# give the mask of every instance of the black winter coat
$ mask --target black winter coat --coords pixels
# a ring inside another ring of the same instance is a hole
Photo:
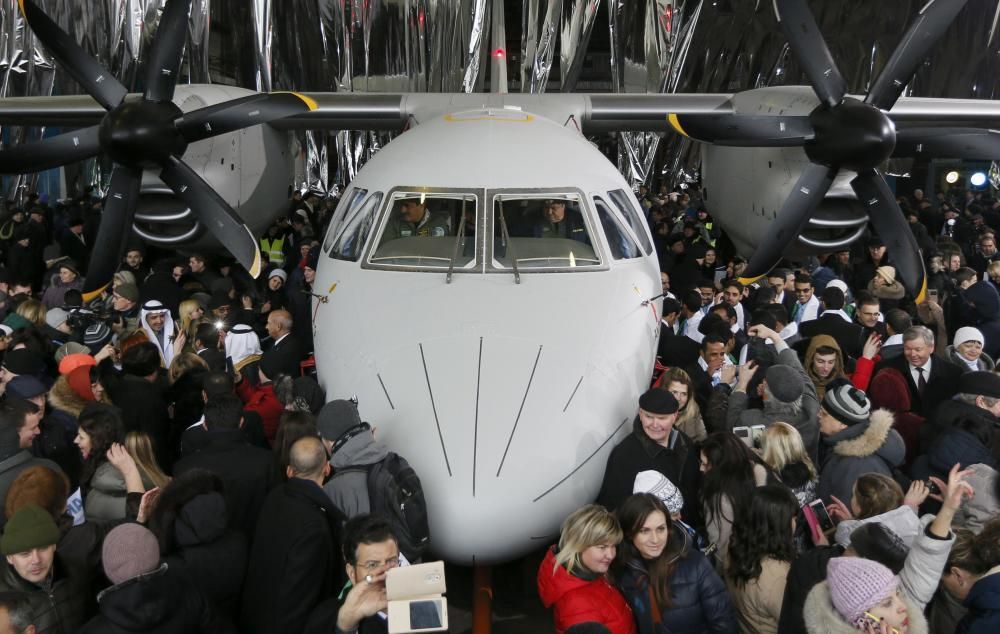
[[[633,431],[614,448],[609,455],[603,480],[597,502],[610,510],[616,509],[632,492],[636,475],[641,471],[652,470],[660,472],[679,488],[684,498],[683,517],[685,522],[697,528],[701,525],[698,500],[699,474],[699,460],[697,448],[687,435],[675,429],[676,438],[671,449],[652,442],[644,431],[640,420],[637,416],[633,424]]]
[[[230,619],[235,619],[238,615],[240,593],[247,565],[248,548],[247,541],[242,534],[227,528],[225,500],[217,493],[197,495],[180,509],[174,525],[174,536],[177,547],[164,558],[170,569],[183,577],[203,594],[221,614]]]
[[[652,603],[648,576],[642,561],[628,562],[618,586],[631,608],[637,624],[639,634],[688,634],[717,633],[738,634],[739,628],[736,613],[723,582],[705,556],[695,549],[688,549],[679,561],[670,580],[669,596],[672,606],[656,608]],[[652,609],[659,609],[661,621],[657,626]],[[673,534],[683,534],[683,529]]]
[[[217,475],[223,480],[229,527],[240,532],[251,542],[256,529],[259,515],[269,491],[278,484],[272,452],[249,445],[242,430],[217,430],[203,432],[201,449],[186,456],[174,465],[174,474],[178,476],[193,469],[205,469]]]
[[[235,634],[236,630],[231,624],[216,614],[209,603],[198,591],[168,570],[167,565],[162,565],[157,570],[123,582],[104,591],[98,595],[100,615],[90,620],[78,634],[122,634],[129,633],[160,634]]]
[[[844,549],[838,545],[817,548],[802,554],[792,562],[787,579],[778,627],[778,634],[801,634],[806,631],[803,611],[807,597],[814,586],[826,580],[827,566],[830,559],[842,556]]]
[[[271,491],[265,502],[256,531],[243,593],[241,632],[245,634],[283,634],[303,631],[311,614],[323,601],[336,596],[345,583],[346,571],[340,549],[340,525],[346,520],[316,482],[293,478]]]
[[[74,634],[85,621],[91,610],[92,601],[85,573],[74,568],[57,552],[55,557],[52,589],[47,591],[21,578],[10,564],[4,563],[4,569],[0,575],[0,592],[24,592],[28,597],[37,634]]]
[[[920,429],[920,454],[929,454],[940,436],[955,428],[961,423],[975,428],[990,436],[987,446],[991,452],[995,461],[1000,462],[1000,418],[995,417],[987,410],[960,400],[949,400],[944,402]]]

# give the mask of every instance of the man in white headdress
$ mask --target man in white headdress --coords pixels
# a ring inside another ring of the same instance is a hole
[[[148,340],[158,347],[165,367],[169,368],[174,357],[179,354],[185,342],[185,336],[183,332],[177,332],[171,315],[168,308],[161,301],[153,299],[143,303],[140,313],[140,324]]]

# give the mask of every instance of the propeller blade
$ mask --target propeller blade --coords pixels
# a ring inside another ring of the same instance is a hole
[[[160,178],[169,186],[182,201],[195,211],[200,220],[245,268],[254,279],[260,274],[262,263],[258,244],[256,239],[234,210],[196,173],[175,155],[160,174]]]
[[[298,93],[290,92],[278,92],[267,94],[257,94],[209,106],[185,114],[174,124],[189,143],[279,119],[316,110],[318,106],[314,100]]]
[[[122,102],[128,91],[115,77],[84,50],[31,0],[19,0],[19,5],[25,20],[36,36],[57,61],[83,89],[107,110],[115,108]]]
[[[120,263],[126,243],[126,239],[132,228],[133,218],[141,184],[141,171],[116,164],[111,180],[95,244],[100,246],[94,249],[88,266],[83,295],[85,301],[90,301],[98,296],[109,286]]]
[[[146,63],[146,80],[144,97],[147,101],[164,102],[172,100],[186,40],[188,19],[190,10],[191,0],[168,0],[163,10]]]
[[[1000,159],[1000,131],[980,128],[955,128],[915,127],[897,131],[894,156],[912,157],[923,156],[934,158],[946,158],[992,160]]]
[[[927,287],[925,270],[920,250],[908,223],[883,177],[875,170],[860,173],[850,183],[861,202],[867,206],[870,220],[892,255],[894,265],[906,290],[920,303],[924,301]]]
[[[820,101],[831,107],[839,105],[842,101],[847,89],[847,84],[836,65],[811,12],[805,0],[774,0],[774,8],[781,27]]]
[[[0,151],[0,174],[19,174],[32,173],[84,160],[100,153],[99,126],[92,126],[36,141],[22,144]]]
[[[883,110],[889,110],[895,103],[919,66],[924,62],[930,50],[944,34],[957,14],[965,5],[968,0],[931,0],[921,10],[917,18],[910,26],[866,96],[865,102]]]
[[[794,241],[806,226],[811,212],[825,196],[838,170],[824,165],[810,163],[803,171],[772,223],[768,225],[766,234],[751,257],[741,279],[752,281],[766,274],[781,258],[786,247]]]
[[[668,121],[677,132],[700,141],[724,146],[753,147],[778,147],[801,146],[815,135],[808,116],[716,114],[672,114],[668,115]]]

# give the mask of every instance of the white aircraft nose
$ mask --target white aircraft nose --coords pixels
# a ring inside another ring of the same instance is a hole
[[[409,460],[421,478],[427,496],[434,551],[451,561],[481,564],[510,558],[512,550],[524,551],[555,541],[562,518],[597,495],[607,456],[623,429],[630,428],[632,412],[622,411],[620,395],[632,392],[626,372],[611,376],[586,360],[592,348],[584,345],[544,344],[525,339],[484,334],[439,338],[380,352],[379,357],[391,361],[380,365],[381,387],[394,409],[383,413],[385,432],[377,436]]]

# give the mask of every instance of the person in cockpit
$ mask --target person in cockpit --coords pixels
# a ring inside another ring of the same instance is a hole
[[[565,200],[551,199],[543,202],[541,217],[536,223],[533,229],[533,235],[537,238],[561,238],[570,239],[589,244],[589,239],[582,216],[576,209],[567,209]]]
[[[397,215],[390,219],[383,236],[383,241],[401,238],[424,236],[443,237],[450,234],[448,218],[431,212],[425,203],[418,198],[402,200]]]

